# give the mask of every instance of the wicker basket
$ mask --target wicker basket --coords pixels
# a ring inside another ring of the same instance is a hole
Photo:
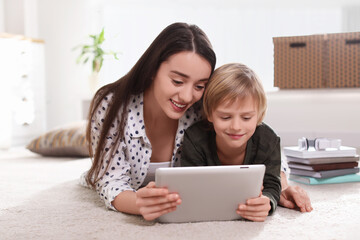
[[[360,32],[352,33],[327,34],[317,35],[288,37],[277,37],[273,38],[274,46],[274,86],[281,88],[319,88],[360,87]]]

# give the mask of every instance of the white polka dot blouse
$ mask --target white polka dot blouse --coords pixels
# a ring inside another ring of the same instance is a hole
[[[105,148],[101,151],[105,151],[105,163],[110,162],[109,167],[105,173],[105,166],[102,166],[101,176],[104,172],[104,175],[96,184],[96,190],[107,207],[111,209],[116,210],[111,203],[119,193],[127,190],[135,192],[142,184],[147,173],[151,159],[152,150],[150,141],[146,135],[144,122],[143,107],[143,93],[131,98],[128,107],[128,115],[123,138],[112,156],[111,155],[111,147],[115,145],[114,140],[117,134],[116,129],[119,123],[119,117],[115,119],[105,140]],[[194,107],[190,107],[186,112],[179,120],[171,162],[171,166],[176,166],[180,163],[181,148],[185,129],[202,118],[200,113],[196,111]],[[91,121],[91,144],[93,152],[96,150],[100,135],[106,111],[109,105],[113,96],[109,93],[102,101],[97,110],[97,112]],[[82,185],[86,186],[85,178],[87,173],[86,171],[81,177],[80,182]],[[118,115],[119,116],[123,113],[120,111]]]

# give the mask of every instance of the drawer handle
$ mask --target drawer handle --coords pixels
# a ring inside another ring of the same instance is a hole
[[[298,43],[290,43],[290,47],[295,48],[297,48],[306,47],[306,43],[296,42]]]
[[[346,44],[350,44],[348,45],[355,44],[359,44],[360,43],[360,39],[352,39],[350,40],[346,40]]]

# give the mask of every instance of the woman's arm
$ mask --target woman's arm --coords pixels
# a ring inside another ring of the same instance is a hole
[[[126,144],[123,141],[114,155],[105,154],[106,159],[111,159],[107,170],[105,172],[105,165],[100,174],[103,174],[96,184],[96,189],[100,197],[104,201],[106,206],[111,209],[126,213],[141,215],[143,216],[145,220],[152,220],[164,214],[175,210],[177,205],[181,204],[181,200],[178,194],[170,194],[166,188],[156,188],[154,182],[150,182],[147,186],[136,190],[131,187],[132,180],[130,173],[132,170],[131,166],[126,158],[127,155],[124,152],[126,148]]]
[[[313,210],[310,199],[305,190],[298,186],[289,186],[288,183],[286,175],[282,170],[281,172],[281,185],[282,189],[280,197],[279,205],[283,206],[284,207],[293,209],[298,207],[301,212],[310,212]]]

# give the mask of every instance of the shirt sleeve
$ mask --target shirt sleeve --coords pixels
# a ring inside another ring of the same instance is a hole
[[[266,169],[263,184],[264,188],[262,193],[270,199],[271,211],[270,209],[269,216],[275,211],[280,197],[281,191],[280,170],[281,166],[280,141],[279,137],[277,137],[274,146],[266,155],[267,157],[264,163],[266,165]]]
[[[195,139],[193,137],[193,128],[189,128],[185,131],[184,138],[182,148],[181,158],[180,163],[182,167],[197,166],[206,166],[205,157],[203,153],[202,153],[200,149],[198,149]]]
[[[285,173],[287,177],[289,174],[288,164],[285,156],[281,156],[281,171]]]
[[[112,148],[117,146],[115,144],[115,139],[117,132],[116,130],[119,122],[116,117],[105,139],[104,148],[100,151],[103,158],[101,169],[99,173],[101,177],[95,186],[96,191],[107,207],[113,210],[116,210],[112,203],[116,196],[122,192],[127,190],[132,191],[136,191],[130,187],[130,165],[126,157],[126,150],[127,146],[122,139],[112,155]],[[92,149],[94,154],[98,146],[102,127],[107,108],[109,107],[109,100],[112,96],[108,96],[100,104],[95,115],[91,121],[91,139]],[[110,162],[108,168],[105,166]]]

